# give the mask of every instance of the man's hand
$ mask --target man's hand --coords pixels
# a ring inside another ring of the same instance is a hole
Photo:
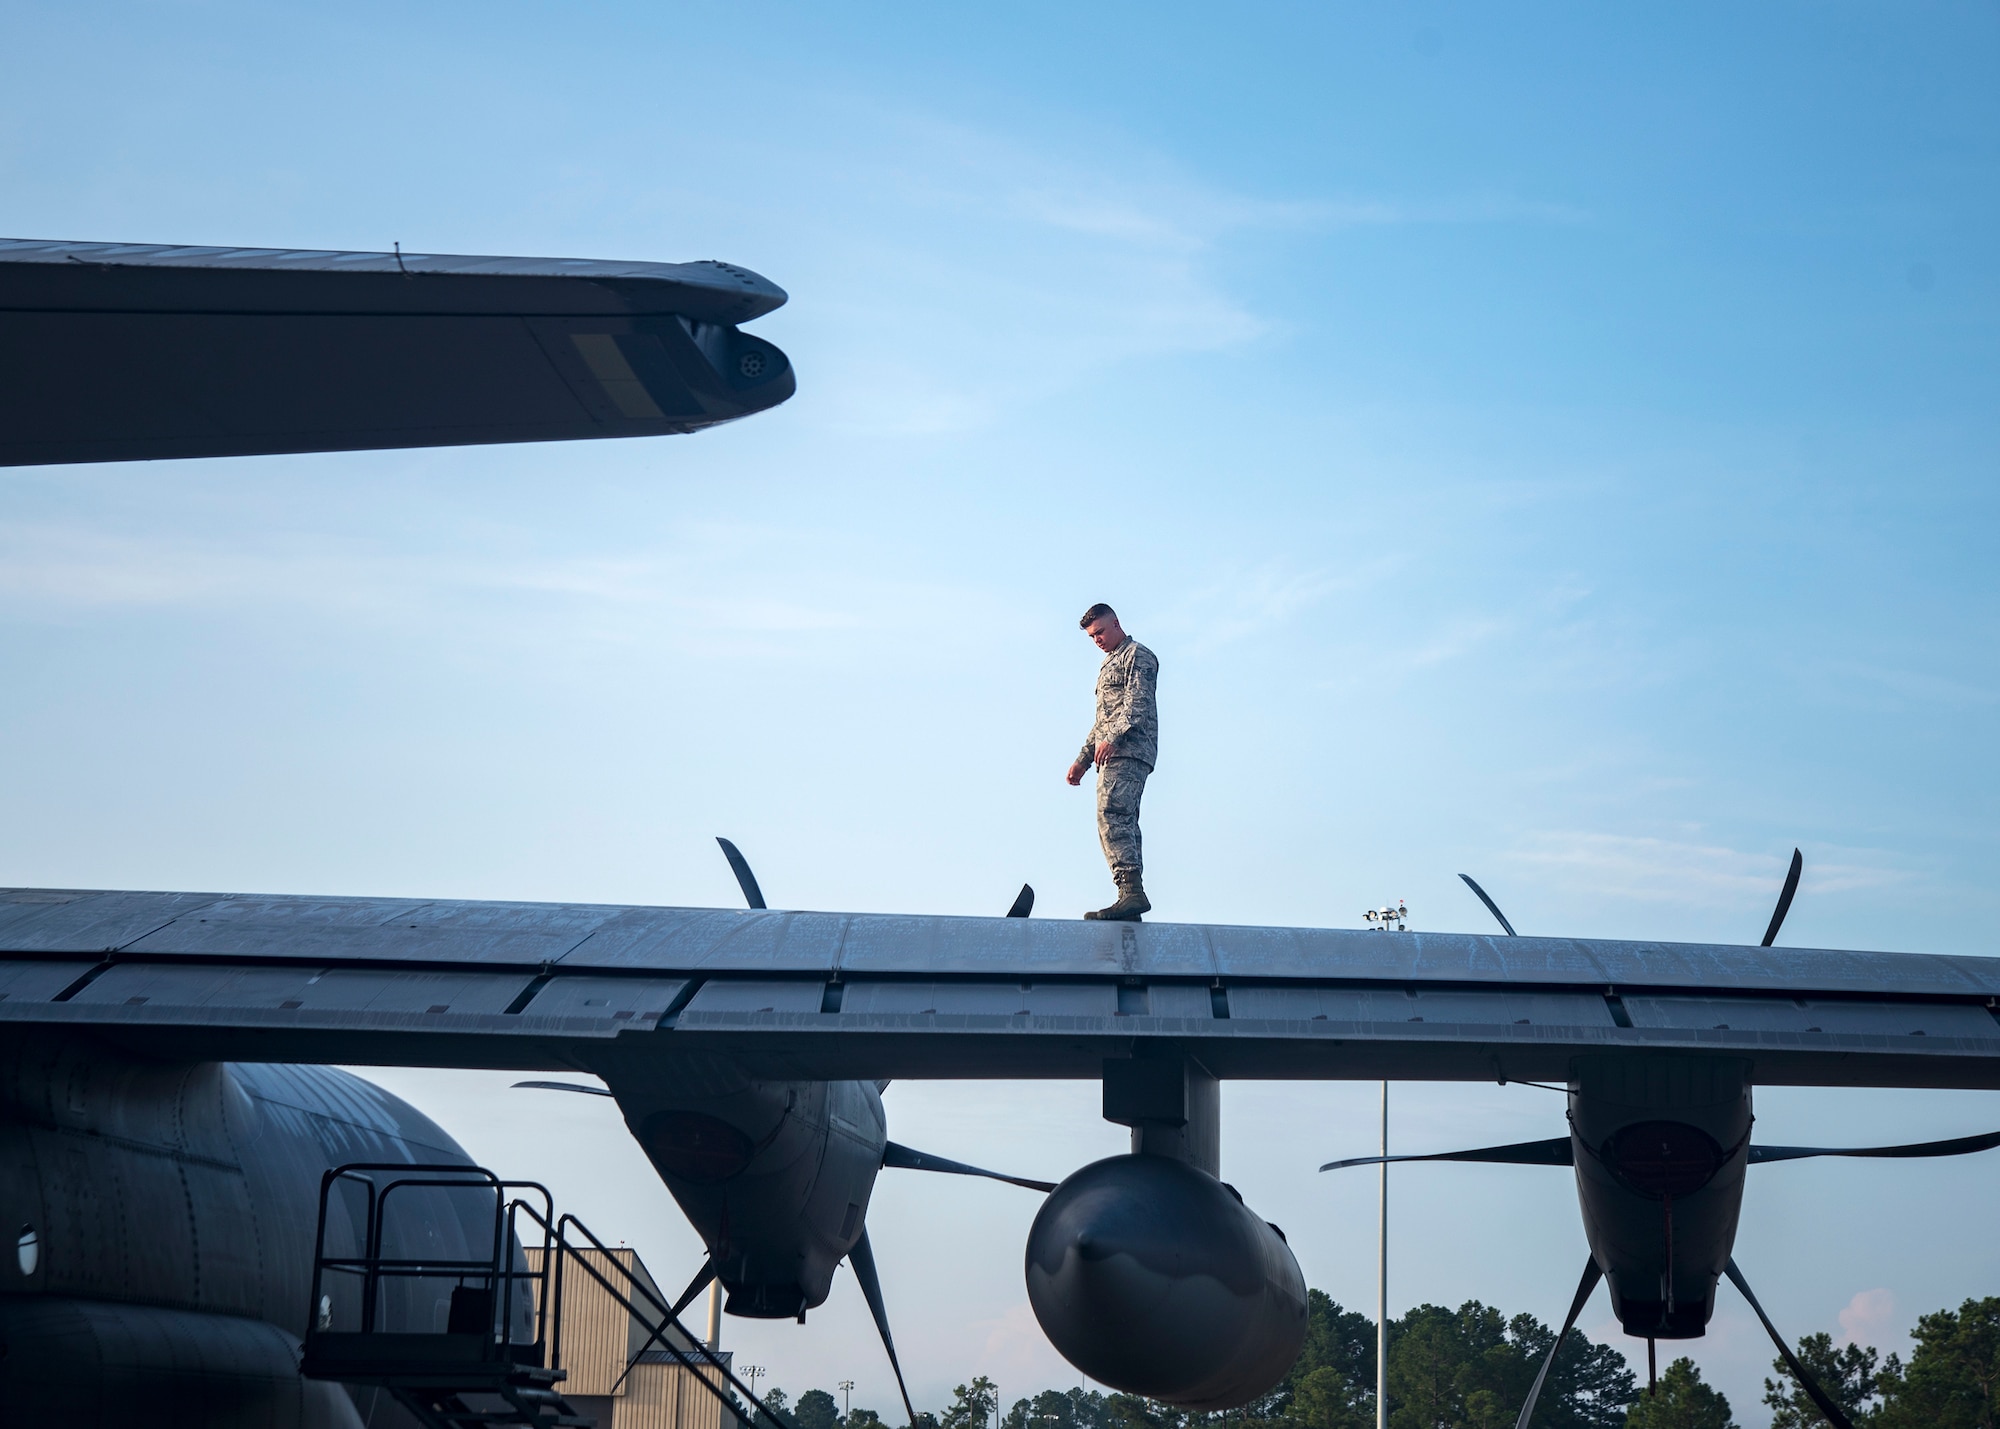
[[[1100,768],[1109,761],[1116,753],[1113,741],[1103,741],[1097,745],[1095,753],[1095,762]]]
[[[1080,759],[1070,765],[1066,775],[1066,782],[1072,786],[1079,785],[1088,766]]]

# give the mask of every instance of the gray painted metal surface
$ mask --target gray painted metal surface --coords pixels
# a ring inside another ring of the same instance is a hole
[[[291,312],[303,309],[345,313],[485,311],[503,297],[511,310],[527,314],[679,314],[709,322],[742,323],[770,313],[788,300],[784,290],[753,272],[719,261],[668,263],[566,258],[508,257],[0,239],[0,299],[7,307],[46,306],[79,311],[195,309],[230,312]],[[412,283],[411,279],[453,278],[447,286]],[[376,281],[323,282],[325,275]]]
[[[0,364],[10,379],[0,391],[0,465],[211,456],[655,435],[693,431],[776,406],[795,390],[793,371],[780,349],[738,327],[783,305],[785,292],[756,273],[722,262],[669,263],[0,240]]]
[[[584,1067],[641,1054],[666,1060],[720,1055],[770,1077],[1097,1076],[1103,1061],[1151,1044],[1183,1048],[1222,1076],[1301,1077],[1561,1078],[1578,1052],[1675,1048],[1750,1056],[1759,1083],[2000,1087],[2000,958],[1449,934],[766,911],[212,894],[0,890],[0,1021],[91,1026],[156,1052],[215,1057],[542,1068]]]

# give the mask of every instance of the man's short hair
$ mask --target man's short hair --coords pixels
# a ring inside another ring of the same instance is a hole
[[[1086,630],[1097,620],[1106,617],[1116,618],[1116,612],[1107,604],[1099,602],[1089,607],[1083,615],[1079,623],[1080,627]]]

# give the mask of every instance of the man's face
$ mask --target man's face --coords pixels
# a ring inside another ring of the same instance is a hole
[[[1116,649],[1126,639],[1116,615],[1106,615],[1097,618],[1087,628],[1087,634],[1101,651],[1108,653]]]

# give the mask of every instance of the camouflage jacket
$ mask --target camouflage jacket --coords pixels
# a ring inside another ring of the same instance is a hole
[[[1094,763],[1096,744],[1108,740],[1115,745],[1114,757],[1138,759],[1150,768],[1157,763],[1158,727],[1156,696],[1158,661],[1154,653],[1128,636],[1124,642],[1104,658],[1096,684],[1096,715],[1079,759],[1086,765]]]

